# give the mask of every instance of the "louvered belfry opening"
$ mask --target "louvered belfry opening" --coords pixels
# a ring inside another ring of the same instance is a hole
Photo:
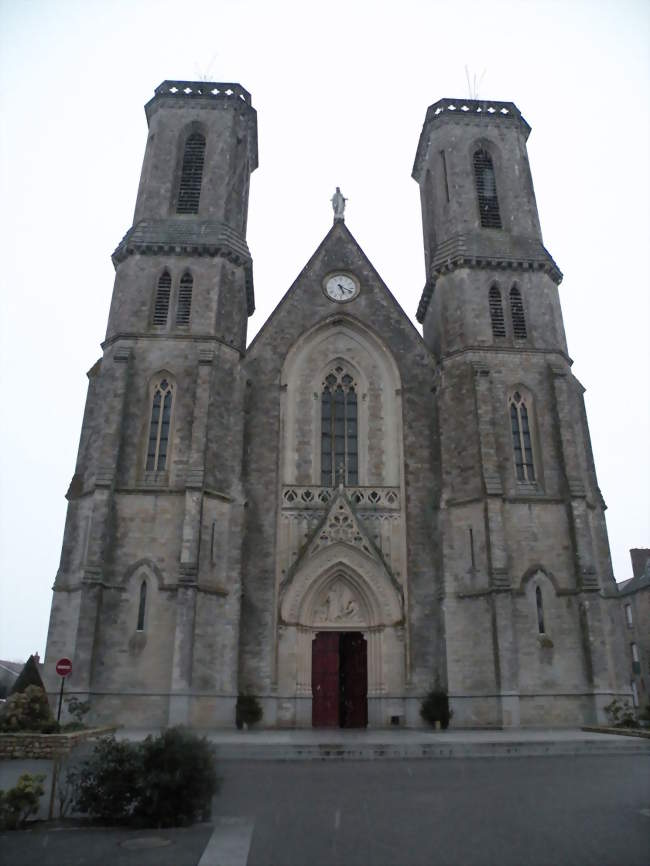
[[[489,305],[491,322],[493,337],[497,338],[501,338],[506,336],[505,320],[504,316],[501,293],[497,286],[492,286],[489,292]]]
[[[516,286],[513,286],[510,292],[510,308],[514,339],[527,339],[527,331],[523,303],[520,291]]]
[[[171,288],[171,277],[168,271],[164,271],[158,281],[154,307],[153,320],[153,325],[165,325],[167,322],[169,308]]]
[[[502,226],[496,189],[494,170],[491,156],[487,151],[481,148],[474,153],[473,161],[480,217],[482,227],[500,229]]]
[[[181,278],[179,286],[177,306],[176,325],[185,325],[189,324],[190,318],[192,298],[193,278],[191,274],[186,271]]]
[[[182,214],[194,214],[198,213],[203,171],[206,140],[201,133],[193,133],[188,138],[185,144],[176,212]]]

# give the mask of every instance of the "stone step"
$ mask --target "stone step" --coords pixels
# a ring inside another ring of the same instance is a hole
[[[642,739],[616,737],[603,739],[514,742],[469,742],[465,741],[437,743],[412,742],[408,743],[382,742],[345,744],[340,742],[311,744],[307,743],[262,743],[253,741],[249,744],[240,741],[231,743],[215,743],[218,760],[283,761],[362,761],[373,760],[475,758],[540,757],[546,756],[607,755],[650,755],[650,742]]]

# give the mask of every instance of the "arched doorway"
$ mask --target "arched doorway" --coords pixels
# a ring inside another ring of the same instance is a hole
[[[344,631],[323,631],[317,633],[312,643],[312,727],[363,728],[367,726],[368,718],[367,702],[368,684],[367,659],[367,642],[362,632]]]

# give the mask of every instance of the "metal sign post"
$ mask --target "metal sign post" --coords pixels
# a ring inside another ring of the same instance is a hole
[[[65,678],[72,672],[72,663],[70,659],[65,657],[58,660],[56,664],[56,672],[61,677],[61,681],[58,706],[57,721],[59,723],[61,712]]]

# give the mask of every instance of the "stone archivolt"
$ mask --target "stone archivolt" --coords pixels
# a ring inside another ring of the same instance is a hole
[[[403,621],[403,602],[402,591],[388,570],[381,556],[361,525],[350,505],[343,490],[339,489],[325,518],[313,534],[280,592],[280,620],[286,624],[298,624],[309,628],[326,623],[333,625],[351,624],[368,626],[393,625]]]

